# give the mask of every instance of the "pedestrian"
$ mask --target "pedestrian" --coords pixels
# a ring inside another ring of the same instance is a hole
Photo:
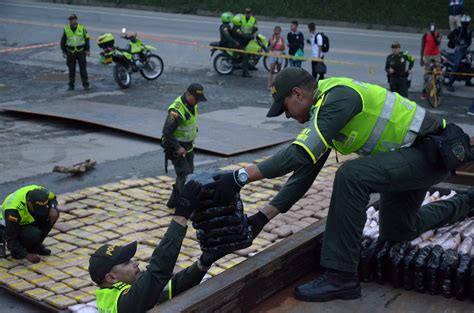
[[[323,61],[324,57],[324,54],[322,50],[323,44],[323,37],[321,33],[316,33],[316,29],[315,24],[312,22],[308,24],[308,28],[311,35],[308,41],[312,48],[312,58],[319,60],[317,61],[311,61],[312,69],[312,75],[317,82],[319,73],[319,79],[323,79],[326,72],[326,66]]]
[[[187,222],[191,214],[199,205],[199,197],[202,186],[198,182],[191,181],[186,184],[179,197],[183,199],[178,202],[174,216],[163,238],[152,254],[150,262],[145,272],[141,272],[137,262],[132,260],[137,248],[137,241],[124,246],[103,245],[92,254],[89,261],[89,271],[91,278],[99,287],[96,292],[96,301],[99,312],[114,312],[119,313],[134,312],[139,313],[144,312],[165,301],[170,300],[177,295],[199,284],[211,265],[222,256],[210,253],[203,253],[199,259],[187,268],[173,275],[173,270],[176,264],[182,242],[186,234]]]
[[[256,31],[258,30],[256,17],[254,17],[251,9],[246,7],[245,11],[245,15],[243,15],[242,20],[242,31],[247,35],[255,35]]]
[[[21,188],[6,197],[1,207],[0,222],[0,232],[2,232],[9,251],[14,259],[26,259],[33,263],[37,263],[41,261],[40,256],[50,256],[51,250],[45,247],[43,242],[58,219],[59,215],[56,198],[54,194],[43,187],[38,185],[30,185]]]
[[[274,73],[280,72],[284,59],[280,57],[284,54],[285,48],[285,43],[283,38],[281,35],[281,26],[275,26],[273,35],[270,38],[270,52],[273,56],[269,57],[270,64],[268,84],[268,88],[270,91],[272,80],[273,82],[273,77]]]
[[[64,31],[61,40],[61,47],[64,59],[66,58],[69,74],[69,81],[68,90],[74,90],[76,67],[76,63],[79,63],[80,75],[84,90],[88,90],[90,87],[88,80],[86,56],[90,56],[90,49],[89,36],[84,26],[84,25],[78,23],[78,19],[75,13],[68,17],[69,24],[64,27]]]
[[[440,34],[436,29],[436,24],[431,22],[429,31],[424,34],[422,38],[421,50],[420,65],[424,67],[424,78],[422,94],[421,99],[427,99],[427,92],[429,89],[429,79],[431,75],[431,70],[430,66],[432,62],[434,62],[436,70],[440,70],[441,56],[439,47],[441,43],[442,36]]]
[[[176,192],[182,191],[185,183],[186,177],[194,172],[194,142],[197,136],[198,124],[198,103],[208,101],[204,95],[204,89],[202,85],[197,83],[192,83],[182,95],[177,98],[169,105],[167,118],[163,127],[162,146],[164,147],[166,167],[168,160],[172,161],[176,174],[176,181],[173,187],[173,191],[167,205],[170,208],[174,208]]]
[[[452,31],[461,26],[461,17],[464,13],[464,0],[449,0],[448,15],[449,13],[449,23],[450,31]]]
[[[216,177],[214,197],[216,203],[230,203],[236,193],[248,183],[266,178],[281,177],[289,173],[294,172],[272,201],[247,219],[255,237],[271,219],[280,213],[287,212],[310,188],[327,159],[331,149],[344,154],[356,153],[362,156],[346,162],[336,171],[326,224],[320,261],[320,265],[327,270],[312,281],[295,288],[295,298],[306,301],[326,301],[337,298],[350,299],[359,298],[361,290],[357,271],[360,254],[362,236],[370,194],[380,192],[380,241],[410,241],[429,229],[455,222],[473,212],[474,200],[474,187],[446,201],[440,201],[421,207],[426,191],[432,186],[444,180],[450,174],[449,165],[430,161],[436,154],[431,149],[426,151],[421,139],[428,135],[438,134],[442,129],[450,128],[445,134],[458,127],[452,124],[446,125],[446,120],[411,101],[382,87],[346,78],[327,78],[315,84],[314,78],[305,70],[297,68],[286,68],[274,80],[272,88],[274,101],[266,117],[275,117],[283,113],[303,124],[308,123],[292,144],[257,165],[252,163],[244,168]]]
[[[408,79],[411,74],[412,69],[414,64],[414,58],[405,51],[401,51],[400,42],[394,42],[391,46],[392,50],[391,54],[387,56],[386,61],[385,70],[387,74],[387,77],[390,88],[390,91],[398,93],[404,97],[408,97],[408,86],[409,82]]]
[[[304,55],[304,35],[298,31],[298,21],[292,21],[290,25],[290,31],[287,35],[288,55],[296,57]],[[290,67],[301,67],[302,61],[293,59],[290,59],[289,64],[290,62]]]
[[[465,57],[472,42],[472,31],[470,27],[471,23],[471,17],[468,15],[463,15],[461,19],[461,26],[457,28],[448,35],[448,39],[455,44],[455,48],[454,52],[452,72],[457,73],[459,69],[461,62]],[[456,78],[456,74],[451,74],[449,77],[449,82],[447,87],[448,91],[453,92],[455,91],[453,85]],[[466,79],[466,86],[471,86],[473,85],[470,79]]]

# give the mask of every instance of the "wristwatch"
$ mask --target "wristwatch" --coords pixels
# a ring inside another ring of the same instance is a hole
[[[245,169],[243,168],[240,168],[236,174],[236,179],[237,183],[243,187],[244,185],[248,183],[249,179],[249,175]]]

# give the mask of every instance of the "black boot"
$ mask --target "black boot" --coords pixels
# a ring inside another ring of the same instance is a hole
[[[472,87],[474,86],[474,84],[470,81],[472,80],[467,80],[465,84],[465,86]]]
[[[69,84],[68,87],[68,91],[73,91],[74,89],[74,84]]]
[[[347,300],[352,299],[356,299],[361,297],[361,289],[357,273],[349,273],[330,270],[328,270],[314,280],[301,285],[295,288],[294,292],[295,298],[303,301],[318,302],[327,301],[335,299],[343,299]]]
[[[46,248],[44,244],[40,244],[36,250],[37,254],[44,256],[48,256],[51,255],[51,250],[47,248]]]
[[[167,207],[173,209],[175,208],[176,204],[176,199],[178,195],[178,191],[175,184],[173,184],[173,189],[169,199],[167,203]]]

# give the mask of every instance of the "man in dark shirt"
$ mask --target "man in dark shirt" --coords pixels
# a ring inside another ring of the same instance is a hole
[[[222,256],[207,253],[203,253],[198,261],[189,267],[173,275],[173,271],[186,231],[188,218],[199,205],[199,197],[202,186],[198,182],[190,181],[186,185],[179,197],[174,217],[158,247],[155,248],[148,267],[146,271],[142,273],[139,268],[137,263],[131,260],[135,254],[137,247],[137,241],[124,246],[105,245],[101,247],[90,257],[89,272],[93,281],[98,284],[97,297],[97,304],[99,312],[140,313],[150,309],[157,304],[171,299],[175,296],[200,283],[210,266]]]
[[[388,55],[386,60],[385,69],[390,87],[390,91],[397,92],[404,97],[408,97],[408,78],[414,65],[414,58],[405,51],[401,51],[400,42],[394,42],[391,46],[392,50],[392,54]]]
[[[380,241],[401,241],[413,239],[426,230],[459,220],[469,213],[474,202],[474,187],[471,194],[461,194],[451,199],[420,207],[427,190],[447,177],[450,173],[443,165],[431,163],[426,156],[419,139],[428,134],[435,133],[446,126],[445,120],[425,110],[414,102],[381,87],[346,78],[332,78],[320,80],[316,88],[313,76],[301,69],[287,67],[275,78],[272,88],[274,103],[266,116],[273,117],[283,113],[301,123],[310,122],[292,144],[258,165],[253,164],[215,178],[215,202],[227,203],[231,201],[233,193],[238,192],[246,183],[267,178],[280,177],[288,173],[294,172],[275,198],[248,219],[254,235],[258,234],[267,222],[280,213],[287,212],[306,192],[312,185],[332,149],[344,154],[355,153],[363,156],[346,162],[336,171],[333,192],[328,212],[320,265],[328,270],[311,282],[298,286],[295,290],[295,297],[305,301],[325,301],[338,298],[351,299],[360,297],[360,286],[357,273],[363,229],[366,221],[366,208],[371,193],[380,193]]]
[[[455,42],[455,47],[453,59],[453,63],[452,72],[457,73],[459,69],[461,62],[465,57],[469,47],[472,43],[472,31],[470,27],[471,23],[471,17],[468,15],[463,15],[461,18],[461,27],[457,28],[448,35],[448,39]],[[447,89],[451,92],[455,92],[453,85],[456,78],[456,74],[451,74],[449,82]],[[466,86],[472,86],[470,79],[466,79]]]
[[[290,31],[287,35],[287,41],[288,51],[289,55],[294,56],[302,56],[304,47],[304,35],[298,31],[298,21],[292,21],[290,25]],[[290,59],[290,67],[301,67],[302,61]]]
[[[81,79],[84,89],[88,90],[90,87],[88,80],[86,65],[86,55],[90,57],[90,49],[89,36],[84,26],[78,23],[76,14],[73,14],[67,19],[71,22],[65,26],[61,41],[61,48],[64,59],[66,57],[69,74],[69,85],[68,90],[74,90],[76,67],[76,61],[79,65]]]
[[[449,2],[448,12],[449,16],[449,26],[451,31],[452,31],[461,26],[461,17],[464,13],[464,0],[448,0]]]

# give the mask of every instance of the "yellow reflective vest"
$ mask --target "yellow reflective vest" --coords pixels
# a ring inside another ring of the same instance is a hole
[[[395,150],[412,145],[419,132],[425,116],[425,110],[414,102],[402,97],[397,93],[393,93],[380,86],[364,83],[348,78],[330,78],[318,81],[318,94],[313,109],[313,115],[309,126],[300,133],[294,143],[304,148],[315,163],[324,152],[330,148],[344,154],[356,153],[360,155],[366,155]],[[336,86],[346,86],[351,88],[359,94],[362,100],[362,111],[353,117],[340,131],[338,135],[331,142],[327,142],[320,132],[318,125],[318,114],[325,101],[327,93]]]
[[[64,31],[66,36],[66,45],[67,49],[74,53],[74,52],[78,52],[83,51],[85,47],[86,41],[89,37],[83,25],[78,23],[75,31],[72,30],[70,25],[69,24],[64,27]]]
[[[173,134],[176,139],[180,142],[185,142],[190,143],[194,141],[197,135],[197,130],[198,108],[196,104],[194,112],[191,112],[183,102],[181,95],[169,106],[168,110],[174,109],[178,112],[181,118],[180,119],[178,127]]]

